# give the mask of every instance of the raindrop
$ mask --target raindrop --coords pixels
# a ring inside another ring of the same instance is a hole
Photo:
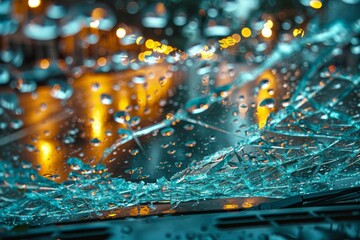
[[[34,145],[30,144],[25,144],[25,147],[27,151],[32,152],[36,150],[36,147]]]
[[[107,94],[101,94],[101,96],[100,96],[102,104],[107,105],[108,105],[112,104],[112,100],[113,102],[111,95]]]
[[[289,106],[290,102],[290,98],[286,98],[282,100],[281,103],[283,107],[285,107]]]
[[[114,120],[119,123],[123,124],[127,123],[125,122],[130,119],[130,118],[129,114],[125,111],[119,111],[115,113],[114,116]]]
[[[19,79],[15,81],[12,81],[11,83],[11,87],[18,89],[19,91],[23,93],[28,92],[32,92],[36,90],[37,86],[36,82],[32,80]]]
[[[144,84],[146,81],[146,79],[144,75],[138,75],[132,78],[132,82],[136,84]]]
[[[170,155],[172,155],[176,153],[176,150],[174,149],[170,150],[169,150],[166,152]]]
[[[209,108],[210,104],[209,103],[209,99],[206,97],[198,97],[190,100],[186,103],[185,107],[187,110],[189,112],[193,114],[197,114],[201,113],[205,111]]]
[[[71,169],[77,171],[75,170],[79,170],[83,168],[83,164],[82,160],[79,160],[81,159],[74,157],[72,157],[67,160],[67,165],[69,165]]]
[[[163,76],[159,78],[159,82],[161,87],[163,87],[167,82],[167,78]]]
[[[51,80],[50,83],[51,88],[50,93],[51,96],[57,99],[61,99],[65,100],[70,98],[71,97],[73,93],[73,89],[67,82],[59,80]]]
[[[185,144],[186,147],[192,147],[196,146],[196,141],[194,140],[189,140],[191,141],[187,141]]]
[[[20,119],[13,119],[12,121],[11,119],[10,126],[10,127],[14,129],[18,129],[22,127],[23,125],[23,121]]]
[[[175,131],[174,129],[170,127],[165,127],[167,128],[163,128],[160,132],[162,136],[171,136],[173,135]]]
[[[139,124],[141,120],[140,117],[136,116],[132,117],[131,117],[130,121],[128,122],[130,122],[130,126],[133,126],[131,127],[138,125]]]
[[[139,152],[139,150],[137,149],[132,149],[130,152],[130,153],[132,156],[136,156]]]
[[[259,105],[261,107],[274,108],[275,106],[275,100],[272,98],[269,98],[262,100]]]
[[[118,134],[120,138],[124,138],[124,139],[128,138],[131,134],[131,131],[127,129],[120,129],[122,128],[118,129],[117,134]]]
[[[73,136],[69,135],[65,135],[63,141],[65,144],[71,144],[75,142],[75,138]]]
[[[261,89],[265,89],[269,87],[270,83],[271,82],[267,79],[263,79],[263,81],[262,79],[259,85],[259,86]]]
[[[239,111],[241,114],[245,114],[247,112],[248,108],[249,107],[245,104],[243,103],[239,105]]]
[[[186,124],[185,126],[184,124],[184,129],[190,131],[194,129],[194,125],[192,124]]]
[[[91,90],[94,91],[95,91],[99,90],[100,86],[100,84],[98,83],[93,83],[91,86]]]
[[[94,146],[99,146],[101,142],[98,138],[94,138],[90,140],[90,144]]]
[[[182,162],[175,162],[175,166],[178,168],[181,168],[183,164]]]

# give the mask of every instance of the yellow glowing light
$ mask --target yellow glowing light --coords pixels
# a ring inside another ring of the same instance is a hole
[[[295,28],[293,31],[293,36],[296,37],[300,36],[303,37],[304,35],[304,30],[301,28]]]
[[[48,60],[46,59],[42,59],[40,62],[40,68],[45,69],[47,69],[48,68],[50,64]]]
[[[202,50],[201,51],[201,59],[205,60],[209,60],[213,57],[214,53],[214,52],[210,50],[208,46],[204,46]]]
[[[126,109],[130,104],[129,95],[128,97],[129,93],[126,89],[121,89],[119,92],[119,96],[122,96],[119,98],[118,105],[118,109],[121,110],[126,110]]]
[[[122,38],[125,37],[126,33],[126,30],[123,28],[118,28],[116,32],[116,34],[118,38]]]
[[[161,43],[157,41],[155,41],[154,44],[154,48],[160,47],[161,45]]]
[[[90,27],[93,28],[97,28],[99,26],[100,22],[99,20],[95,20],[90,22]]]
[[[244,202],[242,205],[243,208],[249,208],[253,206],[254,205],[250,202]]]
[[[268,20],[264,25],[264,27],[271,29],[273,26],[274,25],[272,20]]]
[[[225,204],[223,207],[224,210],[228,210],[237,209],[239,208],[238,204]]]
[[[318,0],[311,0],[310,2],[310,6],[315,9],[320,9],[322,6],[322,2]]]
[[[148,39],[147,41],[146,39],[145,45],[147,48],[152,49],[154,46],[154,41],[152,39]]]
[[[261,75],[259,79],[268,79],[269,83],[268,87],[264,89],[260,89],[257,96],[257,103],[258,105],[256,110],[257,114],[258,125],[261,130],[266,124],[267,119],[270,114],[270,113],[275,111],[275,108],[269,108],[265,106],[259,106],[259,105],[263,100],[274,97],[269,93],[268,89],[274,89],[275,92],[276,84],[276,79],[274,75],[271,71],[267,71]]]
[[[144,61],[144,57],[145,57],[143,52],[141,52],[138,54],[138,58],[140,61]]]
[[[102,57],[100,57],[99,59],[98,57],[97,64],[100,66],[105,66],[107,62],[106,58]]]
[[[51,144],[45,141],[41,141],[39,145],[39,149],[45,161],[46,160],[50,157],[51,149],[52,151],[51,147],[52,148]]]
[[[102,137],[103,133],[103,121],[104,119],[102,109],[101,111],[99,106],[92,111],[92,117],[93,121],[91,125],[92,135],[94,137]]]
[[[268,38],[272,36],[272,30],[270,28],[264,27],[261,32],[263,36],[263,37]]]
[[[251,36],[251,30],[248,28],[246,27],[241,30],[241,34],[246,38]]]
[[[139,45],[140,45],[143,39],[142,35],[141,37],[140,35],[136,40],[136,44]]]
[[[41,4],[41,0],[28,0],[28,6],[31,8],[36,8],[40,6]]]
[[[167,46],[165,52],[163,53],[168,54],[174,50],[173,47],[169,46]]]
[[[38,163],[41,167],[41,169],[39,172],[40,174],[44,174],[49,173],[49,171],[54,167],[54,163],[51,158],[54,154],[54,149],[53,145],[49,142],[44,140],[39,140],[38,142],[39,156]]]

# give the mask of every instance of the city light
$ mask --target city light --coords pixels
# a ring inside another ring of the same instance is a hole
[[[41,4],[41,0],[28,0],[28,6],[31,8],[36,8],[40,6]]]
[[[310,6],[315,9],[320,9],[322,6],[322,2],[318,0],[311,0],[310,2]]]
[[[123,28],[118,28],[116,32],[116,36],[119,38],[121,38],[125,37],[126,33],[126,30]]]
[[[251,36],[251,30],[248,28],[246,27],[241,30],[241,34],[246,38]]]

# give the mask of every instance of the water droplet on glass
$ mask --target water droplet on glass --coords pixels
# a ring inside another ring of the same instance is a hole
[[[289,106],[290,102],[290,98],[286,98],[282,100],[281,103],[283,107],[285,107]]]
[[[184,129],[190,131],[194,129],[194,125],[192,124],[186,124],[185,126],[184,124]]]
[[[37,86],[36,82],[32,80],[18,79],[16,81],[12,81],[10,85],[12,87],[17,89],[21,92],[25,93],[26,92],[32,92],[36,90]]]
[[[107,94],[101,94],[101,96],[100,96],[102,104],[107,105],[108,105],[112,104],[112,100],[113,102],[111,95]]]
[[[51,80],[50,83],[51,88],[50,93],[51,96],[57,99],[61,99],[65,100],[70,98],[71,97],[73,93],[73,89],[67,82],[59,80]]]
[[[144,84],[146,81],[146,77],[143,75],[136,75],[138,76],[134,76],[132,79],[132,82],[136,84]]]
[[[67,160],[67,165],[69,165],[71,169],[77,171],[75,170],[79,170],[83,168],[83,164],[82,160],[79,160],[81,159],[74,157],[72,157]]]
[[[269,98],[262,100],[259,105],[261,107],[274,108],[275,106],[275,100],[272,98]]]
[[[265,89],[268,88],[269,84],[270,86],[270,81],[268,79],[265,79],[261,80],[261,81],[259,85],[259,86],[261,89]]]
[[[189,140],[191,141],[187,141],[185,144],[186,147],[192,147],[196,146],[196,141],[194,140]]]
[[[130,152],[130,153],[132,156],[136,156],[139,152],[139,150],[137,149],[132,149]]]
[[[25,144],[25,147],[27,151],[32,152],[36,150],[36,147],[34,145],[30,144]]]
[[[192,113],[193,114],[198,114],[203,112],[207,110],[209,107],[210,106],[209,101],[207,97],[197,97],[199,98],[195,98],[188,101],[185,106],[188,112]]]
[[[120,138],[124,138],[124,139],[128,138],[131,134],[131,131],[127,129],[120,129],[122,128],[118,129],[117,134],[118,134]]]
[[[90,144],[94,146],[99,146],[101,142],[98,138],[94,138],[90,140]]]
[[[173,135],[175,131],[174,129],[170,127],[165,127],[167,128],[162,128],[164,129],[160,130],[161,135],[164,136],[171,136]]]
[[[248,108],[249,107],[245,104],[243,103],[239,105],[239,111],[241,114],[245,114],[247,112]]]
[[[14,119],[12,120],[11,120],[10,124],[9,124],[11,128],[16,129],[18,129],[22,127],[23,125],[23,121],[20,119]]]
[[[139,118],[141,117],[135,116],[133,117],[131,117],[129,121],[130,122],[130,126],[133,126],[131,127],[138,125],[139,124],[141,119]]]
[[[94,83],[91,85],[91,89],[94,91],[96,91],[100,88],[100,84],[98,83]]]
[[[114,120],[119,123],[124,124],[129,120],[130,120],[130,116],[129,116],[128,112],[124,111],[119,111],[115,113],[114,116]]]

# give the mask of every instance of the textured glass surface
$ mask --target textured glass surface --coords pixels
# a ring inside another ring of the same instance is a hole
[[[236,197],[270,197],[281,198],[298,194],[359,185],[360,153],[360,38],[359,2],[355,1],[217,1],[168,1],[164,2],[132,1],[89,1],[83,4],[57,3],[30,0],[26,1],[0,1],[0,35],[1,43],[0,62],[0,222],[3,229],[23,224],[36,225],[77,219],[79,215],[95,218],[105,218],[116,216],[111,211],[140,204],[149,204],[148,211],[154,210],[154,202],[170,202],[175,208],[179,202]]]

